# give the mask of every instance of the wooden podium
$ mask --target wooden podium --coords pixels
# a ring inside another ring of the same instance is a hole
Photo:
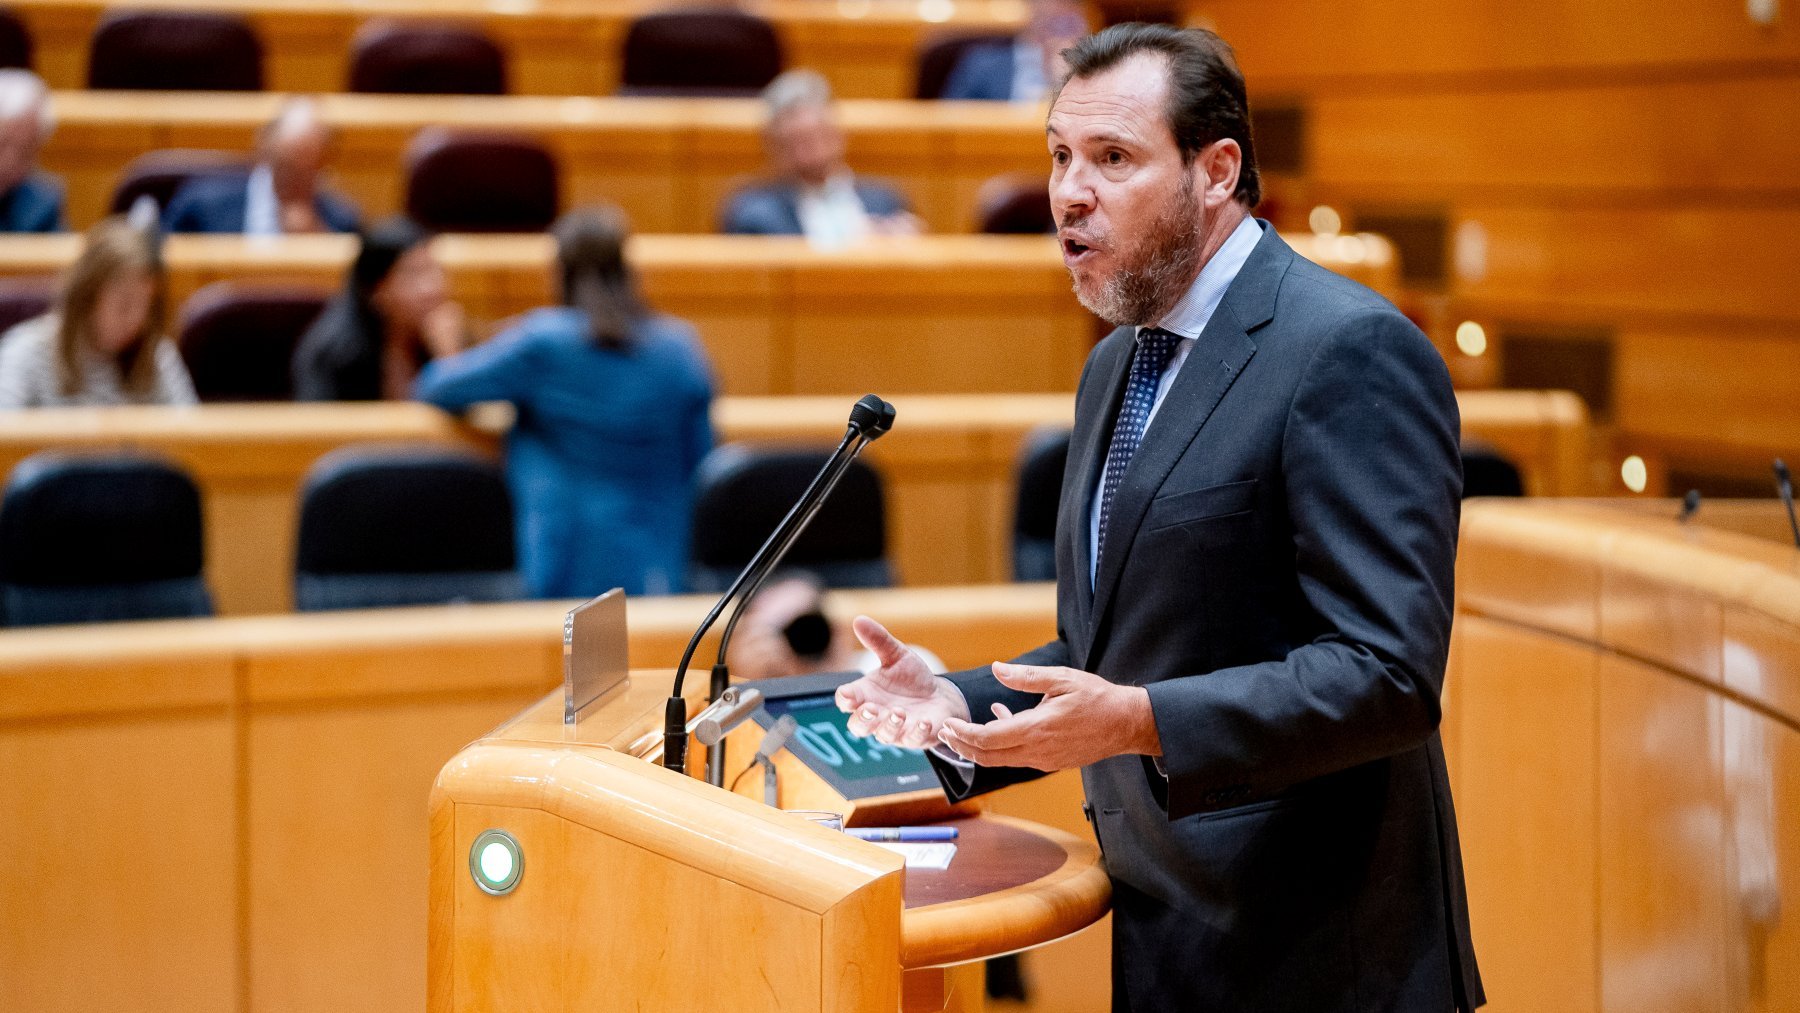
[[[671,673],[635,672],[565,724],[563,693],[549,695],[454,757],[440,773],[431,798],[429,1010],[657,1010],[808,1011],[979,1010],[983,1004],[980,960],[1050,942],[1092,924],[1108,910],[1109,886],[1093,844],[1049,827],[977,812],[946,813],[962,829],[957,854],[947,871],[904,870],[901,856],[631,755],[659,732]],[[499,830],[516,842],[516,857],[485,869],[477,843],[497,841]],[[801,766],[785,767],[782,795],[819,803],[821,785],[802,783]],[[519,874],[510,892],[494,894],[488,873],[508,873],[515,863]],[[703,704],[698,679],[691,679],[690,715]]]

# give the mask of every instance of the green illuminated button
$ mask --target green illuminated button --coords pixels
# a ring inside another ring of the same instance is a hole
[[[523,852],[517,840],[508,832],[498,829],[488,829],[476,837],[470,851],[470,871],[476,885],[486,893],[498,896],[507,894],[517,886],[523,871]]]

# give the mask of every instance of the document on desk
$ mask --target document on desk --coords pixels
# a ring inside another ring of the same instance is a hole
[[[950,864],[957,850],[957,844],[945,842],[912,843],[907,842],[875,842],[878,846],[900,854],[904,857],[906,868],[913,869],[946,870]]]

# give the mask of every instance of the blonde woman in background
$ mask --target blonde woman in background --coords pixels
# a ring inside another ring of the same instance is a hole
[[[51,312],[16,325],[0,337],[0,408],[137,404],[194,404],[197,400],[192,382],[175,344],[162,333],[166,285],[157,234],[130,225],[122,216],[103,220],[88,232],[84,249],[69,270]]]

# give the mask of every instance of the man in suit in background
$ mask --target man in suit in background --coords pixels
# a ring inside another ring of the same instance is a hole
[[[251,171],[201,175],[189,180],[174,194],[164,216],[164,227],[169,232],[234,233],[263,236],[317,232],[355,232],[359,223],[355,206],[322,188],[320,179],[325,167],[332,137],[313,99],[291,99],[258,134],[255,166]]]
[[[1469,935],[1459,850],[1438,725],[1450,628],[1460,486],[1458,410],[1443,360],[1422,333],[1375,293],[1300,258],[1250,212],[1260,197],[1243,81],[1228,47],[1211,32],[1124,24],[1077,43],[1048,119],[1052,200],[1066,263],[1082,303],[1118,326],[1091,354],[1080,382],[1058,522],[1058,639],[1007,664],[935,678],[870,618],[855,623],[883,667],[839,690],[853,730],[899,745],[929,746],[948,794],[957,799],[1060,769],[1081,766],[1092,820],[1113,882],[1115,1009],[1431,1013],[1473,1009],[1484,1000]],[[1008,342],[1030,355],[1028,335],[995,335]]]
[[[763,140],[777,179],[770,183],[746,188],[733,195],[722,217],[722,232],[738,234],[803,235],[816,246],[834,249],[871,234],[914,234],[920,231],[918,219],[910,213],[906,200],[897,190],[880,183],[858,179],[845,162],[845,138],[835,119],[829,85],[819,73],[804,69],[789,71],[777,77],[762,93],[767,112]]]
[[[0,233],[42,233],[63,231],[66,227],[64,208],[64,186],[60,179],[37,168],[38,151],[54,129],[48,92],[42,80],[26,69],[0,69]]]
[[[1060,53],[1088,32],[1081,6],[1068,0],[1032,0],[1030,20],[1016,38],[1003,42],[983,42],[965,49],[948,76],[940,98],[954,100],[984,100],[1038,103],[1047,99],[1052,86],[1066,70]]]

